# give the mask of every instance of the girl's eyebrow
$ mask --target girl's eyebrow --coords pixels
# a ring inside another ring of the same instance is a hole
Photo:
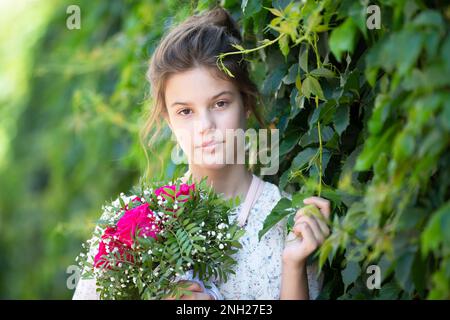
[[[233,95],[233,92],[231,91],[223,91],[219,93],[210,98],[210,100],[213,100],[221,96],[221,95],[228,94]],[[189,105],[192,103],[186,102],[175,102],[171,104],[171,108],[172,107],[176,105]]]

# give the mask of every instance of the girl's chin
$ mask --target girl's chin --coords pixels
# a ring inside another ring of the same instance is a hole
[[[202,153],[204,154],[199,154],[194,160],[193,162],[197,165],[198,165],[204,168],[213,169],[220,169],[226,166],[227,165],[225,157],[223,155],[219,156],[214,153]]]

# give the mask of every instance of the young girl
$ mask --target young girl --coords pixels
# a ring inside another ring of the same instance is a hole
[[[329,228],[321,220],[306,216],[301,209],[296,213],[294,231],[286,235],[286,219],[281,221],[258,241],[258,233],[262,228],[265,218],[282,196],[292,197],[273,184],[264,181],[249,171],[244,164],[236,163],[235,154],[240,151],[235,139],[229,139],[226,130],[246,130],[247,119],[253,114],[263,128],[264,123],[257,109],[258,90],[249,77],[246,61],[237,55],[227,56],[223,62],[235,77],[230,77],[217,67],[217,56],[222,52],[236,51],[232,44],[240,44],[242,39],[235,23],[226,10],[219,7],[188,19],[168,33],[159,45],[152,57],[148,74],[155,106],[146,128],[150,130],[160,118],[169,126],[175,135],[178,143],[187,156],[189,163],[189,169],[182,179],[185,183],[190,176],[196,182],[205,176],[216,192],[221,193],[227,198],[239,196],[244,201],[231,213],[231,217],[244,227],[246,232],[241,241],[243,248],[233,256],[236,260],[235,275],[231,275],[226,283],[214,281],[212,290],[205,290],[201,283],[190,281],[191,295],[184,295],[182,299],[314,299],[319,295],[323,277],[317,278],[317,265],[306,265],[307,257],[315,251],[329,234]],[[80,280],[74,298],[88,299],[99,298],[95,293],[95,280]],[[318,197],[309,197],[303,203],[316,205],[327,220],[330,214],[330,202]]]

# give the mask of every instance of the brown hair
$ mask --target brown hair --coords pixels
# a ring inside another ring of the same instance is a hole
[[[172,29],[161,41],[152,56],[147,74],[147,78],[150,83],[150,89],[152,104],[149,115],[141,133],[142,142],[147,138],[156,125],[156,131],[151,138],[147,146],[152,145],[160,130],[163,117],[167,115],[165,100],[165,87],[168,77],[173,74],[189,70],[196,67],[207,67],[215,70],[218,77],[233,82],[240,91],[245,108],[249,108],[261,127],[265,128],[265,122],[257,107],[258,103],[262,104],[260,95],[256,86],[249,77],[248,65],[243,56],[238,54],[226,56],[223,60],[223,64],[235,77],[230,77],[217,66],[217,58],[219,54],[238,50],[231,45],[242,43],[242,38],[236,23],[227,11],[220,6],[200,14],[191,16],[181,24]]]

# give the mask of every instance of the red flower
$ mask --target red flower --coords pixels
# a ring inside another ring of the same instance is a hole
[[[133,256],[125,252],[132,250],[132,246],[136,235],[136,231],[139,230],[138,236],[144,237],[151,237],[156,239],[157,235],[160,230],[159,226],[155,220],[153,212],[149,208],[149,203],[145,203],[127,211],[119,220],[115,228],[108,227],[102,236],[98,252],[94,259],[94,263],[96,267],[103,265],[106,262],[104,256],[109,252],[114,250],[119,253],[121,257],[127,261],[133,262]]]
[[[129,247],[117,240],[116,233],[116,228],[108,227],[105,231],[100,242],[99,246],[99,250],[97,254],[94,259],[94,267],[100,267],[104,265],[109,268],[109,264],[107,258],[104,256],[107,256],[109,252],[117,252],[121,258],[125,260],[125,261],[134,262],[133,256],[128,253]]]

